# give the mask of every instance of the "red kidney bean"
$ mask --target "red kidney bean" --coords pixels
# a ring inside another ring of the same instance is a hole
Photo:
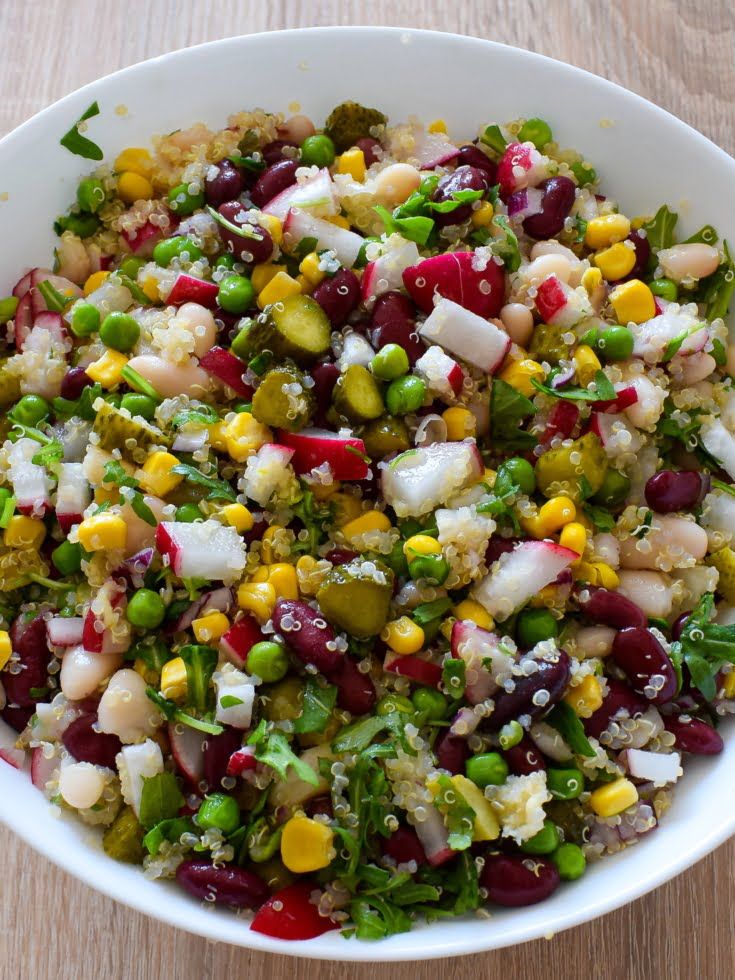
[[[414,828],[406,826],[401,826],[387,839],[381,839],[381,848],[383,855],[391,857],[398,864],[405,864],[413,860],[420,867],[426,864],[426,854]]]
[[[611,656],[614,662],[623,670],[635,691],[645,695],[652,705],[661,705],[671,700],[676,691],[677,679],[673,666],[664,648],[654,635],[648,629],[639,627],[629,627],[618,632],[614,639]],[[645,689],[650,688],[654,676],[662,677],[662,685],[652,698]]]
[[[645,486],[645,498],[648,505],[657,513],[666,514],[684,510],[689,510],[697,504],[702,490],[702,480],[698,472],[682,470],[683,471],[661,470],[648,479]]]
[[[264,162],[269,166],[276,164],[285,160],[292,161],[294,158],[294,154],[285,155],[283,151],[289,148],[294,149],[296,145],[287,141],[277,139],[265,145],[261,151]]]
[[[602,732],[608,728],[610,722],[619,711],[625,709],[630,717],[642,714],[649,706],[648,702],[634,691],[625,683],[613,678],[608,678],[608,693],[604,699],[601,707],[588,718],[582,720],[587,735],[598,738]]]
[[[323,362],[315,366],[311,371],[311,375],[314,381],[313,393],[316,401],[315,424],[329,428],[326,416],[332,402],[332,394],[340,373],[336,365],[332,362]]]
[[[75,367],[68,369],[61,383],[60,394],[62,398],[70,400],[76,400],[80,397],[83,390],[88,386],[92,385],[93,381],[82,367]]]
[[[8,705],[26,708],[33,705],[39,700],[30,693],[33,688],[46,688],[51,655],[47,645],[46,624],[44,618],[40,615],[29,622],[24,622],[22,616],[17,617],[10,630],[10,634],[13,652],[18,655],[19,662],[22,667],[17,674],[6,668],[2,676]]]
[[[331,919],[320,915],[318,909],[311,900],[312,893],[319,886],[308,880],[301,880],[277,891],[263,904],[256,914],[250,926],[252,930],[276,938],[288,940],[305,940],[313,938],[333,929],[338,928],[338,924]]]
[[[679,640],[686,624],[691,614],[692,610],[687,610],[679,615],[671,627],[671,636],[674,641]]]
[[[216,175],[212,177],[208,176],[205,180],[205,195],[207,203],[216,208],[225,203],[238,198],[243,191],[245,185],[242,175],[229,159],[224,159],[215,165],[217,169]]]
[[[639,277],[646,271],[651,253],[650,244],[647,238],[640,235],[637,230],[628,235],[628,240],[633,243],[635,254],[635,263],[633,268],[624,280],[634,279]]]
[[[87,762],[115,770],[115,758],[122,748],[122,744],[116,735],[103,733],[95,731],[93,727],[97,720],[96,714],[86,713],[77,718],[67,727],[62,735],[62,741],[65,747],[77,761]]]
[[[545,771],[547,767],[542,755],[528,736],[524,735],[520,742],[516,745],[503,751],[503,755],[513,775],[527,775],[533,772]]]
[[[538,671],[528,676],[514,677],[515,689],[509,692],[502,690],[495,695],[495,708],[485,724],[490,731],[497,731],[508,722],[525,714],[535,717],[545,712],[560,700],[569,682],[570,670],[570,660],[568,654],[562,650],[555,662],[538,660]],[[534,703],[534,697],[542,690],[548,692],[548,698],[541,703]]]
[[[365,164],[368,167],[379,160],[379,155],[382,150],[381,144],[375,139],[371,137],[363,137],[357,141],[356,146],[363,151]]]
[[[358,556],[358,553],[346,548],[334,548],[324,557],[334,565],[341,565],[346,564]]]
[[[550,861],[539,857],[525,858],[515,855],[505,855],[500,854],[487,856],[480,878],[480,883],[487,891],[489,900],[497,904],[510,907],[521,907],[535,904],[548,898],[558,887],[560,879],[556,866]]]
[[[368,713],[374,706],[377,699],[375,688],[370,675],[360,672],[356,661],[346,654],[341,656],[337,667],[327,671],[327,678],[338,687],[337,702],[338,706],[354,715],[362,715]]]
[[[219,791],[222,787],[222,779],[226,778],[230,756],[242,746],[242,732],[232,728],[225,728],[223,732],[217,735],[207,735],[204,751],[203,773],[204,779],[211,790]]]
[[[427,349],[417,336],[415,319],[416,313],[415,306],[407,296],[396,291],[390,291],[380,296],[375,303],[370,318],[370,340],[376,350],[390,343],[396,343],[403,347],[412,366]]]
[[[497,165],[486,156],[478,147],[473,144],[464,144],[459,150],[457,161],[458,166],[465,165],[484,171],[487,175],[487,182],[488,186],[493,186],[497,181]]]
[[[432,195],[432,201],[442,203],[454,200],[454,194],[463,191],[485,191],[489,186],[489,178],[486,170],[466,165],[462,165],[440,179]],[[432,216],[438,227],[460,224],[468,219],[472,213],[472,203],[461,205],[450,212],[444,213],[433,211]]]
[[[577,599],[584,614],[597,623],[617,629],[623,629],[629,627],[638,627],[643,628],[647,626],[647,618],[642,610],[632,601],[619,593],[604,589],[592,589],[586,586],[583,592],[589,594],[588,598],[583,600],[581,592]]]
[[[221,905],[238,908],[255,908],[268,898],[269,891],[267,885],[260,877],[252,872],[234,865],[215,866],[207,860],[195,860],[183,861],[177,868],[176,877],[179,884],[194,897]]]
[[[320,612],[301,601],[281,599],[277,602],[272,615],[273,624],[297,657],[306,664],[312,664],[326,675],[338,669],[343,655],[336,648],[334,631]]]
[[[450,735],[448,728],[435,740],[434,751],[439,767],[447,770],[453,774],[464,774],[466,762],[471,752],[466,739],[455,735]]]
[[[352,271],[345,269],[340,269],[334,276],[326,278],[313,290],[312,297],[322,308],[327,315],[333,327],[337,328],[343,326],[349,316],[360,303],[360,283]]]
[[[12,728],[19,733],[25,729],[35,711],[35,706],[23,707],[12,707],[8,705],[0,713],[0,717]]]
[[[244,220],[246,213],[246,208],[237,200],[224,203],[218,209],[219,213],[234,225],[251,229],[259,237],[255,238],[242,236],[220,225],[217,226],[220,237],[227,250],[238,260],[248,264],[259,264],[268,260],[272,256],[274,245],[270,233],[259,225],[254,225]]]
[[[313,817],[316,815],[326,815],[331,818],[333,815],[333,810],[332,801],[330,797],[326,795],[322,795],[314,798],[308,801],[304,804],[304,809],[308,816]]]
[[[253,204],[261,208],[274,198],[296,182],[296,171],[299,165],[296,160],[284,159],[268,167],[258,178],[250,193]]]
[[[537,186],[543,193],[540,212],[525,218],[523,222],[523,228],[529,236],[538,239],[548,239],[553,237],[563,230],[565,221],[569,214],[575,200],[576,188],[574,183],[571,179],[561,176],[555,176],[542,182]]]
[[[684,752],[701,755],[717,755],[723,750],[724,744],[722,737],[712,726],[701,720],[693,718],[686,723],[679,717],[669,716],[663,718],[665,728],[675,736],[677,748]]]
[[[490,538],[485,555],[485,561],[488,566],[492,565],[496,561],[504,554],[510,553],[518,542],[519,538],[507,538],[494,534]]]

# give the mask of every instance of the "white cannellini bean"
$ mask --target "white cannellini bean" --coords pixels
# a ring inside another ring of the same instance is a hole
[[[642,610],[646,616],[654,618],[665,618],[671,613],[673,600],[671,587],[668,577],[659,572],[643,570],[623,570],[619,573],[619,583],[617,591],[637,604]]]
[[[717,623],[724,626],[735,625],[735,607],[724,602],[722,602],[718,605],[715,619]]]
[[[98,708],[98,719],[100,730],[105,733],[117,735],[123,743],[133,743],[155,732],[157,719],[155,709],[146,694],[146,684],[143,678],[134,670],[126,668],[116,672],[111,679],[100,701]]]
[[[316,131],[314,124],[310,118],[303,114],[297,114],[287,119],[277,130],[279,139],[294,143],[300,146],[306,138],[314,135]]]
[[[638,428],[651,430],[660,417],[667,394],[667,390],[653,383],[649,378],[642,376],[637,376],[627,381],[626,385],[632,385],[636,390],[638,401],[623,410],[631,422]]]
[[[93,694],[102,682],[114,673],[122,661],[122,655],[118,653],[88,653],[81,645],[69,649],[63,654],[60,676],[60,684],[62,692],[70,701],[80,700]]]
[[[508,303],[500,311],[500,317],[503,327],[510,337],[512,341],[525,349],[532,335],[534,326],[532,313],[525,305],[518,303]]]
[[[572,269],[571,263],[565,256],[557,254],[548,254],[540,256],[529,264],[523,271],[524,278],[532,285],[538,285],[550,275],[555,275],[561,282],[568,283]]]
[[[165,398],[183,394],[196,398],[201,396],[211,388],[209,375],[192,361],[184,365],[174,365],[155,355],[140,355],[130,359],[128,366],[150,382],[159,394]]]
[[[701,351],[686,357],[681,358],[681,363],[677,367],[676,371],[672,373],[674,384],[678,387],[688,387],[698,383],[710,376],[717,366],[715,359],[708,353]]]
[[[618,568],[620,564],[620,552],[619,541],[612,533],[600,533],[593,536],[592,544],[594,560],[598,560],[606,563],[614,569]]]
[[[684,567],[692,563],[692,559],[699,560],[703,559],[707,552],[707,532],[697,524],[683,517],[672,515],[655,515],[652,521],[650,530],[640,539],[632,536],[620,542],[620,560],[622,568],[631,569],[661,569],[666,571],[676,567]]]
[[[573,638],[573,652],[576,659],[601,658],[606,657],[611,653],[614,639],[617,631],[611,627],[603,626],[581,627]]]
[[[87,250],[81,240],[68,232],[62,235],[56,250],[58,261],[57,274],[70,280],[78,285],[82,285],[93,270]]]
[[[395,163],[382,170],[375,179],[375,196],[380,203],[387,206],[395,206],[402,203],[419,187],[421,180],[420,172],[414,167],[405,163]]]
[[[105,780],[103,775],[96,766],[87,762],[78,762],[61,768],[59,778],[59,792],[67,804],[78,809],[87,809],[95,804],[104,790]]]
[[[580,263],[579,259],[572,250],[558,242],[551,240],[535,242],[531,250],[530,255],[532,261],[543,255],[557,254],[566,257],[572,266]]]
[[[182,305],[179,309],[174,320],[176,324],[188,330],[194,336],[194,355],[199,358],[203,357],[216,343],[217,331],[213,315],[209,310],[199,304],[191,302]]]
[[[675,245],[668,249],[661,250],[658,254],[658,260],[666,276],[678,282],[688,279],[694,279],[698,280],[710,275],[717,269],[720,259],[718,250],[712,246],[704,243],[685,243]]]

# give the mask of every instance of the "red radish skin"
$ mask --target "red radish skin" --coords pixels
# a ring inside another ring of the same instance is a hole
[[[424,685],[438,688],[442,675],[442,670],[440,666],[415,655],[401,655],[390,652],[385,655],[383,666],[384,670],[407,677],[411,680]]]
[[[381,840],[381,847],[383,855],[390,857],[398,864],[406,864],[414,860],[419,868],[426,862],[427,857],[423,847],[414,829],[407,826],[401,826],[387,839]]]
[[[125,653],[131,644],[131,632],[125,616],[125,610],[127,603],[127,598],[123,588],[122,592],[118,589],[112,596],[110,601],[113,609],[120,610],[121,614],[116,631],[117,636],[113,636],[109,628],[99,631],[95,628],[98,618],[90,607],[84,617],[83,636],[82,642],[85,650],[90,653]]]
[[[202,357],[199,363],[203,370],[231,388],[244,399],[251,399],[253,392],[252,387],[245,383],[243,376],[247,367],[242,361],[229,351],[221,347],[215,346]]]
[[[319,914],[317,907],[312,901],[312,895],[319,890],[319,886],[312,882],[301,880],[274,893],[259,909],[250,925],[251,930],[279,939],[294,940],[309,940],[339,927],[336,922]]]
[[[301,183],[293,182],[261,207],[264,213],[272,215],[283,222],[292,208],[302,208],[311,212],[317,213],[321,216],[336,214],[338,210],[335,188],[328,169],[322,168],[312,177]],[[257,196],[256,185],[252,192]],[[254,196],[252,201],[257,202]],[[259,183],[264,179],[260,177]],[[284,167],[284,172],[288,169]]]
[[[184,273],[180,273],[175,281],[172,289],[167,298],[167,303],[178,307],[189,302],[195,302],[209,309],[216,308],[219,288],[218,284],[200,279]]]
[[[364,480],[368,475],[368,466],[362,457],[366,454],[365,446],[363,440],[357,437],[343,437],[334,432],[323,429],[309,428],[294,433],[278,430],[278,441],[294,451],[291,462],[297,475],[302,475],[327,462],[335,480]]]
[[[15,744],[17,739],[17,732],[12,729],[11,726],[4,721],[0,721],[0,759],[15,769],[22,769],[26,762],[27,757],[25,751],[17,748]]]
[[[122,236],[133,253],[143,257],[152,254],[154,246],[168,234],[171,227],[169,223],[162,227],[147,222],[143,226],[139,228],[133,233],[122,232]]]
[[[545,444],[551,442],[554,437],[558,435],[564,438],[569,438],[577,425],[580,415],[579,407],[568,401],[558,400],[551,411],[543,433],[539,440]]]
[[[513,142],[508,144],[498,164],[496,178],[500,188],[501,196],[505,199],[513,192],[528,185],[526,177],[533,167],[533,147],[529,144]]]
[[[477,260],[473,252],[450,252],[427,258],[403,272],[403,283],[409,294],[420,308],[428,315],[433,310],[437,294],[460,305],[481,317],[497,317],[504,302],[505,280],[503,268],[492,260],[483,268],[476,268]]]
[[[252,746],[245,746],[232,753],[227,765],[227,775],[233,777],[237,777],[248,771],[254,771],[257,766],[257,761],[255,755],[255,748]]]
[[[42,792],[45,792],[46,785],[52,777],[54,772],[59,766],[60,760],[57,751],[49,758],[45,756],[43,747],[40,746],[33,749],[31,753],[31,779],[34,786]]]
[[[178,768],[182,774],[189,782],[193,788],[197,788],[204,777],[204,746],[208,736],[190,727],[177,722],[173,722],[168,724],[168,735],[172,754]]]
[[[83,617],[55,617],[47,621],[47,638],[50,645],[58,647],[69,647],[78,645],[83,642],[84,621]]]
[[[510,552],[500,557],[498,567],[486,576],[473,590],[473,595],[497,621],[502,621],[510,615],[544,587],[556,581],[560,573],[579,558],[576,553],[551,541],[522,541]]]
[[[233,624],[220,640],[220,649],[235,666],[241,669],[245,667],[248,653],[254,644],[263,641],[265,637],[256,620],[252,616],[247,616]]]
[[[361,297],[364,304],[369,305],[378,297],[390,291],[401,289],[403,282],[403,274],[406,269],[417,264],[420,259],[419,250],[414,242],[404,242],[399,248],[388,251],[373,261],[368,263],[364,270],[361,282]]]

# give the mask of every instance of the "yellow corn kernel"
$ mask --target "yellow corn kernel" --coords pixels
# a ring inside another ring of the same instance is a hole
[[[462,620],[469,620],[479,627],[486,630],[493,630],[495,625],[493,618],[481,604],[475,600],[469,599],[465,599],[457,603],[453,608],[453,612],[457,619]]]
[[[219,611],[214,611],[196,619],[192,623],[192,628],[195,638],[199,643],[206,644],[218,639],[225,634],[230,627],[230,623],[226,615]]]
[[[735,698],[735,670],[731,670],[728,674],[725,675],[722,688],[723,694],[726,699],[731,699]],[[2,669],[2,653],[0,647],[0,669]]]
[[[100,358],[85,368],[87,375],[94,381],[109,389],[116,387],[122,380],[122,371],[129,360],[123,353],[108,348]]]
[[[311,295],[315,287],[304,275],[300,274],[295,277],[295,278],[301,289],[301,293],[305,295]]]
[[[12,645],[8,631],[1,630],[0,633],[0,670],[4,669],[9,661],[12,654]]]
[[[147,684],[152,686],[158,683],[159,677],[158,673],[148,667],[144,660],[137,658],[133,664],[133,669],[145,680]]]
[[[444,637],[450,643],[454,624],[457,620],[455,616],[449,616],[443,620],[440,627],[440,631]]]
[[[316,501],[324,501],[328,500],[341,489],[341,485],[340,481],[333,481],[332,483],[324,484],[311,484],[311,490]]]
[[[207,427],[208,428],[209,444],[217,451],[223,452],[227,450],[226,434],[227,424],[223,419]]]
[[[255,583],[260,583],[267,582],[269,577],[267,565],[261,565],[249,576],[249,581]]]
[[[380,636],[394,652],[403,655],[413,654],[421,650],[424,644],[425,637],[423,629],[406,615],[387,623]]]
[[[634,216],[631,220],[631,228],[634,230],[639,230],[646,224],[653,219],[653,215],[640,215]]]
[[[272,441],[273,437],[271,430],[263,424],[257,421],[250,412],[240,412],[228,423],[224,432],[227,451],[231,458],[237,462],[244,462],[262,446]]]
[[[473,227],[488,227],[491,223],[494,216],[494,208],[491,202],[487,201],[481,203],[479,207],[472,212],[471,223]]]
[[[92,552],[123,549],[127,539],[127,525],[124,519],[118,514],[104,513],[89,517],[82,521],[78,528],[78,541],[86,551]]]
[[[130,170],[121,174],[118,179],[117,188],[117,193],[119,198],[126,203],[131,205],[140,200],[150,200],[154,194],[153,186],[147,178],[135,173]]]
[[[142,290],[145,295],[153,304],[157,304],[161,302],[158,280],[153,276],[147,276],[140,285]]]
[[[427,127],[427,132],[432,133],[447,134],[448,130],[447,125],[444,119],[439,118],[431,122]]]
[[[406,557],[411,558],[420,555],[441,554],[442,550],[441,546],[437,540],[429,535],[417,534],[404,541],[403,552]]]
[[[161,673],[161,693],[165,698],[176,701],[185,699],[187,692],[187,679],[185,663],[181,657],[176,657],[164,664]]]
[[[293,873],[308,873],[327,867],[335,856],[334,842],[334,833],[328,824],[299,814],[293,817],[284,825],[280,844],[281,857],[284,865]]]
[[[552,608],[560,604],[564,605],[564,599],[561,598],[558,586],[554,582],[542,588],[536,595],[532,597],[529,604],[534,608]]]
[[[370,510],[363,513],[358,517],[343,525],[341,530],[344,536],[349,540],[357,537],[371,531],[388,531],[391,527],[390,521],[386,514],[377,510]]]
[[[343,216],[338,214],[338,215],[327,216],[325,220],[334,225],[338,227],[346,230],[350,230],[350,222]]]
[[[148,456],[141,470],[137,472],[141,487],[146,491],[158,497],[164,497],[179,485],[183,479],[182,475],[172,472],[174,467],[180,463],[177,457],[170,453],[163,451],[153,452]]]
[[[576,514],[576,508],[574,503],[568,496],[560,495],[550,499],[540,509],[538,515],[540,526],[547,536],[554,533],[575,520]]]
[[[242,504],[238,503],[232,503],[221,508],[219,515],[226,524],[235,528],[240,534],[245,533],[252,529],[254,525],[254,519],[249,509]]]
[[[109,271],[101,270],[91,274],[86,280],[83,287],[83,292],[85,297],[88,296],[102,285],[105,280],[109,277],[110,273]]]
[[[337,172],[341,174],[349,174],[356,181],[361,183],[365,180],[366,170],[364,153],[359,147],[353,147],[342,153],[338,161]]]
[[[595,253],[594,260],[596,265],[606,280],[612,281],[624,278],[632,271],[636,261],[635,249],[622,242],[618,242],[606,249]]]
[[[99,505],[107,503],[113,505],[120,503],[120,495],[119,488],[113,487],[100,486],[95,488],[94,493],[94,502]]]
[[[545,373],[543,368],[537,361],[528,358],[521,360],[511,361],[497,376],[527,398],[533,395],[537,392],[531,382],[531,378],[543,379]]]
[[[149,177],[152,169],[152,160],[150,152],[147,149],[138,147],[130,147],[125,149],[119,154],[114,163],[113,169],[116,173],[131,172],[147,178]]]
[[[601,368],[601,363],[592,348],[586,345],[580,345],[575,351],[573,357],[578,381],[582,387],[586,387],[594,378],[596,374]]]
[[[587,539],[587,534],[583,525],[577,521],[573,521],[566,525],[562,530],[559,541],[560,546],[570,549],[580,556],[584,553]]]
[[[359,517],[362,512],[361,500],[353,494],[344,492],[337,492],[331,497],[331,501],[335,508],[334,517],[334,526],[342,528],[355,519]]]
[[[565,702],[572,707],[576,714],[581,718],[589,718],[602,704],[603,700],[601,684],[595,675],[589,674],[579,684],[571,688],[564,698]]]
[[[262,624],[266,623],[271,616],[276,602],[276,594],[274,586],[269,582],[259,582],[257,583],[244,583],[239,586],[237,594],[238,604],[240,608],[253,613],[258,622]]]
[[[283,239],[283,227],[280,219],[273,215],[268,214],[260,210],[257,214],[257,223],[269,233],[273,241],[276,245],[280,245]]]
[[[261,560],[268,565],[272,564],[278,561],[273,543],[284,529],[281,525],[275,524],[271,524],[265,531],[262,536],[261,543]]]
[[[591,793],[589,802],[592,808],[597,815],[604,818],[615,816],[634,804],[638,801],[638,792],[634,784],[628,779],[621,777],[596,789]]]
[[[298,581],[295,566],[285,562],[280,562],[268,566],[268,582],[273,586],[275,593],[277,599],[295,600],[299,598]]]
[[[649,287],[640,280],[634,279],[616,286],[611,292],[609,297],[619,324],[626,325],[631,322],[639,324],[653,318],[656,313],[655,299]]]
[[[495,481],[497,477],[497,471],[487,467],[485,467],[482,477],[481,476],[480,481],[486,483],[490,488],[494,487]]]
[[[286,272],[281,271],[274,276],[263,290],[258,293],[257,302],[260,310],[271,304],[282,301],[290,296],[300,294],[301,292],[301,285]]]
[[[602,249],[627,238],[631,229],[631,224],[628,218],[620,214],[612,213],[595,218],[589,221],[585,232],[585,244],[590,248],[596,250]]]
[[[600,270],[596,268],[588,268],[583,274],[581,280],[581,284],[588,294],[590,295],[601,285],[602,279],[602,274]]]
[[[475,436],[477,420],[473,413],[467,409],[459,406],[454,406],[447,409],[441,414],[447,428],[447,437],[449,441],[461,441],[466,438]]]
[[[5,546],[11,548],[31,548],[37,550],[45,539],[46,529],[42,520],[22,515],[13,515],[5,529],[3,538]]]
[[[299,272],[314,286],[318,285],[326,276],[326,272],[319,268],[320,258],[316,252],[311,252],[306,255],[299,265]]]
[[[261,292],[279,272],[286,271],[286,266],[272,263],[261,263],[253,268],[251,279],[252,284],[258,294]]]
[[[612,567],[605,563],[601,562],[592,562],[580,561],[574,563],[575,569],[575,578],[595,586],[600,586],[607,589],[615,589],[619,584],[619,578],[616,571]]]

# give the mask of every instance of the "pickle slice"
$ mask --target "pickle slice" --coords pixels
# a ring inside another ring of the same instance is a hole
[[[309,296],[294,295],[269,306],[248,330],[247,345],[252,355],[268,349],[278,358],[290,358],[300,365],[309,365],[328,352],[331,340],[331,325],[322,307]]]
[[[20,398],[20,385],[18,377],[7,371],[3,362],[0,366],[0,407],[5,407],[12,404]]]
[[[537,486],[540,492],[548,498],[564,493],[576,501],[585,499],[598,491],[602,486],[608,466],[608,460],[599,438],[594,433],[589,432],[569,445],[550,450],[539,458],[535,468]]]
[[[98,447],[111,453],[116,448],[135,462],[144,463],[152,446],[169,446],[169,439],[161,430],[147,423],[140,417],[133,418],[127,410],[118,408],[98,398],[93,407],[96,413],[93,429],[99,438]]]
[[[353,422],[367,422],[380,417],[385,412],[385,407],[380,389],[376,381],[372,375],[364,366],[355,364],[348,367],[338,380],[333,393],[333,401],[336,411]]]
[[[383,416],[369,423],[361,433],[367,454],[374,460],[383,458],[392,453],[400,453],[410,448],[410,441],[408,429],[405,422],[401,419],[390,416]]]
[[[334,567],[325,579],[318,591],[316,598],[325,617],[333,624],[360,639],[366,639],[379,633],[387,622],[392,592],[393,573],[381,561],[356,559],[348,564]]]
[[[254,394],[252,400],[252,413],[257,421],[274,428],[280,428],[292,432],[298,432],[308,424],[315,409],[315,401],[311,390],[306,387],[304,375],[294,367],[286,365],[267,372]]]
[[[369,108],[353,101],[347,101],[340,104],[333,109],[326,121],[324,131],[334,143],[336,149],[341,152],[355,145],[359,139],[372,136],[371,130],[374,126],[384,125],[387,121],[386,116],[380,111],[374,108]]]
[[[117,861],[134,864],[142,864],[146,852],[142,843],[145,832],[134,813],[130,807],[124,807],[110,826],[103,835],[103,847],[106,854]]]

